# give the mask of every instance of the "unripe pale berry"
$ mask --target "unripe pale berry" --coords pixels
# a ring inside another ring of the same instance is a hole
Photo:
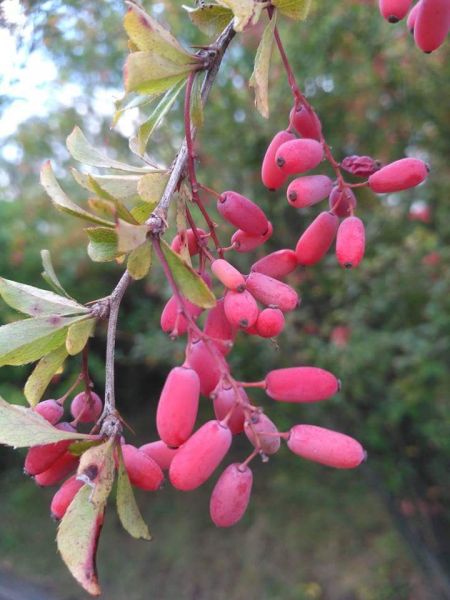
[[[357,217],[353,216],[343,220],[338,229],[336,241],[336,254],[339,264],[345,268],[350,268],[358,266],[364,256],[365,246],[365,230],[363,222]]]
[[[261,451],[265,454],[270,455],[275,454],[279,449],[281,444],[279,436],[270,434],[278,434],[278,429],[271,419],[263,413],[254,413],[245,423],[244,427],[247,437],[254,447]]]
[[[211,269],[214,274],[224,286],[231,290],[240,292],[245,289],[245,278],[236,268],[227,261],[223,259],[217,259],[211,262]]]
[[[254,271],[249,274],[246,281],[248,291],[260,302],[266,306],[275,307],[284,312],[293,311],[299,304],[300,300],[296,291],[289,285],[269,276]]]
[[[74,475],[65,481],[53,497],[50,507],[51,517],[57,520],[62,519],[65,514],[67,509],[77,493],[84,484],[83,482],[76,479],[76,475]]]
[[[285,143],[280,146],[276,154],[276,162],[285,175],[300,174],[314,168],[319,165],[323,158],[323,149],[321,143],[313,139],[304,138],[290,141]]]
[[[288,402],[315,402],[328,399],[340,390],[340,382],[333,374],[320,368],[312,367],[292,367],[274,370],[268,373],[265,379],[266,387],[266,392],[273,400]]]
[[[366,454],[361,444],[354,439],[344,434],[320,427],[309,425],[297,425],[291,428],[289,437],[287,444],[290,450],[296,454],[302,457],[327,466],[344,469],[354,468],[360,465],[366,459]]]
[[[188,251],[191,256],[198,254],[199,250],[198,242],[194,232],[192,229],[187,229],[182,233],[177,233],[173,240],[172,239],[171,247],[175,252],[180,253],[184,242],[187,245]],[[201,228],[197,228],[197,233],[200,238],[207,236],[206,232]]]
[[[231,243],[235,251],[242,253],[249,252],[265,243],[271,236],[273,232],[273,228],[271,223],[269,222],[268,230],[264,236],[256,235],[251,235],[240,229],[236,231],[233,235],[231,239]]]
[[[187,359],[185,365],[190,367],[195,370],[200,380],[200,390],[202,395],[208,396],[216,386],[220,379],[221,373],[216,357],[211,352],[202,340],[198,340],[189,344],[187,352]]]
[[[24,467],[24,472],[29,475],[36,475],[45,471],[61,456],[66,452],[68,448],[73,442],[73,440],[63,440],[50,444],[40,445],[32,447],[29,449],[26,455]],[[75,428],[68,423],[63,422],[56,425],[55,427],[60,430],[70,432],[74,432]]]
[[[295,270],[297,266],[297,260],[295,252],[289,249],[281,249],[265,256],[253,264],[251,268],[251,271],[259,272],[277,279],[283,278]]]
[[[291,109],[290,116],[290,123],[303,138],[309,138],[317,140],[321,140],[321,134],[322,128],[320,120],[316,113],[312,110],[304,106],[294,107]]]
[[[178,450],[179,449],[174,448],[170,448],[161,440],[156,441],[152,442],[142,445],[139,450],[155,461],[159,466],[163,470],[168,470],[172,461]]]
[[[429,170],[425,162],[419,159],[411,158],[404,158],[387,165],[369,177],[368,182],[371,189],[377,193],[387,193],[401,191],[418,185],[426,179]]]
[[[322,212],[316,218],[308,227],[304,232],[299,239],[295,250],[297,258],[299,264],[307,266],[315,264],[320,261],[327,252],[331,245],[335,237],[339,223],[338,217],[330,212]]]
[[[222,420],[232,411],[231,416],[227,421],[227,425],[233,434],[237,434],[242,432],[244,428],[245,414],[241,403],[249,404],[248,397],[243,387],[238,387],[239,395],[238,399],[236,396],[236,391],[233,386],[227,387],[223,384],[215,389],[211,396],[213,403],[214,413],[218,421]]]
[[[224,302],[223,298],[218,300],[214,307],[208,311],[204,327],[204,333],[214,340],[217,341],[216,346],[224,356],[230,352],[236,335],[237,329],[232,327],[225,314],[224,307]]]
[[[193,430],[198,410],[200,390],[200,381],[198,375],[192,368],[176,367],[170,371],[165,382],[158,404],[156,416],[156,424],[158,433],[161,439],[170,447],[178,447],[187,440]]]
[[[228,290],[224,298],[224,306],[225,314],[230,323],[233,327],[246,328],[252,326],[256,321],[259,311],[256,301],[252,294],[247,290],[240,292],[235,292]]]
[[[78,464],[79,458],[67,451],[57,458],[48,469],[38,474],[34,478],[35,482],[40,486],[50,486],[58,484],[63,479],[72,472],[74,471]]]
[[[141,489],[148,491],[154,491],[160,488],[164,479],[163,473],[159,465],[147,454],[143,452],[134,446],[129,444],[124,444],[121,448],[125,467],[127,471],[131,484]]]
[[[101,414],[103,409],[103,403],[100,397],[95,392],[89,391],[91,392],[81,392],[74,397],[71,403],[70,410],[73,417],[81,423],[88,423],[97,421]]]
[[[233,463],[226,468],[218,480],[213,490],[210,501],[210,511],[211,519],[217,527],[229,527],[237,523],[243,516],[247,508],[250,498],[253,481],[253,477],[252,472],[248,466],[242,466],[237,463]]]
[[[184,491],[192,490],[200,486],[209,478],[228,452],[232,441],[232,434],[229,428],[214,420],[207,422],[191,436],[178,451],[170,466],[169,473],[170,481],[175,488]]]
[[[336,185],[332,190],[329,197],[329,209],[337,216],[343,218],[350,216],[355,208],[356,208],[357,202],[355,195],[351,189],[347,187],[340,189]]]
[[[48,399],[41,402],[34,407],[34,411],[41,415],[44,418],[53,425],[59,422],[65,412],[63,406],[53,399]]]
[[[217,203],[217,209],[223,218],[235,226],[249,234],[254,235],[264,235],[268,229],[268,221],[262,209],[253,202],[239,193],[232,191],[227,191],[222,193]]]
[[[286,178],[286,176],[279,168],[275,161],[275,156],[278,149],[283,143],[296,139],[294,134],[287,131],[280,131],[273,138],[267,150],[263,160],[261,174],[263,184],[271,190],[275,190],[282,186]]]
[[[282,311],[277,308],[266,308],[259,313],[256,323],[256,330],[259,336],[266,338],[272,338],[278,336],[283,331],[285,323],[285,318]]]
[[[414,28],[414,39],[417,46],[426,53],[430,53],[439,48],[445,40],[450,27],[450,4],[449,0],[421,0],[417,13]]]
[[[409,8],[411,4],[412,0],[379,0],[379,9],[382,16],[390,23],[396,23],[405,17],[408,12]]]
[[[302,208],[314,205],[329,196],[333,186],[333,182],[328,176],[322,175],[313,175],[297,178],[290,183],[287,190],[287,198],[289,203],[296,208]]]

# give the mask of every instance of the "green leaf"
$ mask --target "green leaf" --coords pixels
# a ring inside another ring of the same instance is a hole
[[[90,336],[91,336],[96,324],[96,318],[89,318],[69,326],[66,339],[66,350],[69,355],[75,355],[82,351],[86,345]]]
[[[75,456],[81,456],[84,452],[90,448],[97,446],[104,443],[104,439],[94,439],[96,440],[82,441],[77,441],[73,443],[69,446],[69,452]]]
[[[272,0],[272,5],[276,7],[281,13],[290,18],[296,20],[305,20],[307,17],[311,8],[312,0]]]
[[[125,67],[125,86],[128,93],[133,91],[145,94],[149,94],[162,93],[185,79],[193,67],[188,65],[179,65],[162,56],[146,51],[148,52],[136,52],[129,55]]]
[[[114,102],[116,110],[113,117],[112,124],[112,129],[116,126],[121,117],[125,111],[135,108],[142,108],[142,107],[153,103],[158,96],[159,95],[149,96],[144,96],[134,93],[129,94],[125,94],[124,97]]]
[[[51,380],[55,374],[61,367],[67,357],[66,346],[62,345],[44,356],[37,364],[25,383],[24,390],[24,394],[28,402],[31,406],[35,406],[41,399]]]
[[[123,201],[133,199],[137,196],[137,185],[141,175],[98,175],[84,174],[73,168],[71,170],[72,175],[79,185],[90,191],[95,192],[95,190],[91,182],[91,178],[100,186],[102,190]]]
[[[276,12],[267,25],[265,29],[256,53],[254,68],[249,84],[255,91],[255,103],[258,110],[263,117],[269,118],[269,76],[270,62],[272,54],[274,41],[274,31],[276,24]]]
[[[50,161],[47,161],[42,168],[40,181],[56,208],[61,211],[85,220],[102,225],[113,227],[114,224],[94,215],[83,209],[73,202],[64,192],[56,179],[51,166]]]
[[[100,595],[101,591],[97,577],[95,557],[104,514],[104,506],[97,507],[89,501],[90,487],[85,484],[77,493],[66,512],[58,528],[57,539],[58,550],[71,573],[87,592],[94,596]]]
[[[156,207],[158,202],[146,202],[144,201],[139,203],[134,207],[132,208],[131,212],[136,220],[141,224],[145,223],[145,222],[150,216]]]
[[[89,309],[82,305],[72,300],[49,291],[40,289],[35,287],[5,279],[0,277],[0,295],[7,304],[18,311],[35,317],[39,316],[58,315],[69,315],[89,313]]]
[[[204,117],[203,104],[201,94],[201,79],[199,75],[197,75],[194,80],[191,97],[191,120],[193,125],[197,128],[201,128],[204,123]]]
[[[152,171],[153,169],[146,167],[137,167],[111,159],[99,151],[89,143],[87,139],[79,127],[75,127],[67,139],[66,144],[71,156],[76,160],[89,166],[109,168],[128,172],[139,173]]]
[[[133,3],[127,2],[129,9],[124,18],[124,26],[130,39],[140,51],[150,51],[158,55],[162,56],[179,65],[183,65],[198,62],[198,58],[185,50],[171,33],[167,30],[157,21]]]
[[[145,202],[156,204],[161,198],[167,185],[169,178],[169,173],[152,173],[142,176],[137,187],[139,195]]]
[[[188,12],[188,15],[193,24],[199,28],[202,32],[211,37],[216,37],[223,31],[233,18],[233,14],[231,10],[222,6],[208,3],[196,8],[185,6],[182,7]]]
[[[134,538],[139,539],[151,540],[151,534],[146,524],[143,519],[136,502],[134,494],[123,460],[122,452],[119,447],[118,479],[116,497],[118,515],[124,529]]]
[[[219,4],[228,8],[233,12],[234,18],[233,27],[235,31],[240,32],[244,31],[246,28],[256,24],[260,18],[263,8],[260,3],[255,0],[218,0],[218,4]]]
[[[203,308],[211,308],[215,306],[216,302],[215,296],[203,280],[190,266],[186,264],[178,254],[174,252],[164,240],[161,240],[161,248],[167,262],[174,278],[183,296],[191,302]]]
[[[123,203],[101,187],[101,186],[94,178],[89,175],[89,180],[91,185],[95,192],[100,198],[109,202],[113,205],[115,213],[114,215],[123,219],[131,223],[136,224],[136,222],[134,218],[131,214],[128,209]]]
[[[114,438],[110,438],[107,442],[87,449],[81,456],[77,472],[77,478],[85,483],[93,489],[89,499],[98,509],[105,505],[113,486],[115,473],[114,448],[116,443]]]
[[[152,248],[151,243],[148,241],[137,248],[130,253],[127,264],[127,269],[131,277],[136,280],[139,280],[145,277],[148,273],[151,267],[152,259]]]
[[[120,219],[117,221],[116,230],[118,238],[118,252],[122,254],[130,252],[143,244],[147,240],[147,236],[149,229],[147,225],[132,225]]]
[[[139,127],[137,139],[139,152],[142,156],[144,154],[148,141],[155,129],[159,126],[174,103],[177,97],[183,88],[187,80],[183,79],[181,81],[168,90],[157,105],[148,119]]]
[[[97,262],[108,262],[113,260],[119,256],[118,247],[118,236],[116,230],[102,227],[95,227],[93,228],[86,228],[85,231],[90,239],[87,250],[88,254],[92,261]]]
[[[65,290],[61,284],[54,270],[49,250],[43,249],[41,252],[41,258],[44,271],[41,274],[44,279],[58,294],[62,294],[68,298],[72,299],[71,297]]]
[[[0,397],[0,444],[11,446],[14,448],[27,447],[58,442],[64,440],[87,440],[92,439],[92,436],[75,432],[67,432],[56,428],[40,415],[32,409],[24,407],[20,405],[10,404]]]

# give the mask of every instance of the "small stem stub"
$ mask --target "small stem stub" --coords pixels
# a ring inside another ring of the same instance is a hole
[[[102,424],[100,435],[109,438],[120,436],[123,428],[122,423],[117,411],[116,411],[106,416]]]

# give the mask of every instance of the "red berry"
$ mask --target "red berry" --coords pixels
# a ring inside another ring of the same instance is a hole
[[[191,256],[198,254],[199,250],[199,246],[195,235],[193,229],[188,229],[183,232],[177,234],[172,240],[171,247],[175,252],[180,253],[183,245],[185,242],[187,245],[188,251]],[[207,237],[206,233],[202,228],[197,228],[197,234],[201,237]]]
[[[234,435],[242,432],[244,428],[245,413],[239,401],[248,404],[248,397],[245,391],[241,386],[239,389],[240,398],[236,398],[236,390],[232,387],[226,387],[222,383],[211,395],[213,402],[214,412],[217,420],[221,421],[233,410],[231,416],[227,422],[229,428]]]
[[[408,30],[412,35],[414,32],[415,24],[417,16],[418,10],[421,4],[421,0],[418,1],[413,7],[409,13],[407,20],[407,26]]]
[[[414,37],[416,45],[423,51],[427,53],[431,53],[442,45],[445,40],[450,27],[450,4],[448,0],[421,0],[420,5],[417,12],[414,29]]]
[[[158,404],[156,416],[156,424],[158,433],[162,440],[170,447],[177,447],[187,440],[193,430],[198,410],[200,390],[200,381],[198,375],[192,368],[180,367],[175,367],[170,372],[165,382]]]
[[[379,0],[379,7],[381,15],[390,23],[396,23],[405,17],[408,12],[409,8],[411,4],[412,0]]]
[[[34,479],[39,486],[50,486],[58,484],[63,479],[73,471],[74,471],[78,464],[79,458],[68,452],[66,452],[57,458],[48,469],[36,475]]]
[[[259,272],[271,277],[278,279],[285,277],[296,269],[297,265],[297,260],[295,252],[289,249],[282,249],[267,255],[256,262],[251,266],[251,271]]]
[[[266,242],[271,236],[273,232],[272,224],[268,221],[268,228],[267,232],[263,235],[253,235],[249,234],[241,229],[237,230],[233,235],[231,239],[231,243],[234,249],[238,252],[243,253],[248,252],[260,246]]]
[[[296,454],[302,457],[327,466],[346,469],[358,467],[366,458],[366,454],[361,444],[354,439],[344,434],[320,427],[309,425],[297,425],[291,428],[289,438],[287,442],[289,449]]]
[[[65,514],[67,509],[77,493],[84,484],[83,482],[76,479],[76,475],[74,475],[65,481],[53,497],[50,508],[52,518],[59,520],[62,519]]]
[[[238,270],[227,261],[223,259],[217,259],[211,262],[211,269],[214,274],[224,286],[231,290],[240,292],[245,289],[245,278]]]
[[[311,176],[305,176],[297,178],[290,183],[287,190],[287,198],[290,204],[296,208],[302,208],[314,205],[329,196],[333,186],[333,182],[328,176],[320,175],[313,175]]]
[[[351,215],[353,210],[356,208],[357,202],[355,195],[351,189],[347,187],[340,189],[336,185],[332,190],[329,197],[329,208],[336,216],[344,218]]]
[[[263,413],[254,413],[250,419],[246,421],[244,426],[247,437],[254,447],[260,450],[265,454],[270,455],[275,454],[279,449],[281,444],[279,436],[270,434],[278,434],[278,429],[271,419]]]
[[[253,478],[252,472],[248,466],[242,466],[237,463],[233,463],[226,468],[218,480],[213,490],[210,501],[210,512],[211,518],[217,527],[230,527],[239,521],[243,516],[247,508],[250,498],[252,488]]]
[[[64,413],[64,409],[62,405],[57,402],[57,401],[52,399],[48,399],[41,402],[34,407],[34,410],[49,422],[53,425],[59,422],[62,417]]]
[[[256,328],[258,335],[264,338],[271,338],[276,337],[283,331],[285,323],[285,319],[282,311],[277,308],[266,308],[259,313],[256,323]]]
[[[203,484],[212,474],[229,450],[232,440],[232,434],[229,428],[214,419],[207,422],[191,436],[187,442],[179,449],[170,466],[169,473],[170,481],[175,488],[184,491],[192,490]]]
[[[219,299],[214,307],[208,311],[204,327],[204,333],[214,340],[217,340],[216,347],[220,350],[223,355],[227,355],[231,350],[236,334],[236,328],[233,328],[226,317],[224,309],[224,299]]]
[[[147,454],[130,444],[125,444],[121,447],[123,455],[124,464],[128,474],[131,484],[139,488],[148,491],[155,491],[161,487],[164,477],[163,473],[159,465]]]
[[[365,230],[363,222],[357,217],[350,217],[343,220],[338,229],[336,243],[336,254],[339,264],[346,268],[350,268],[358,266],[364,256],[365,246]]]
[[[321,260],[330,247],[335,237],[339,223],[338,217],[330,212],[322,212],[316,218],[308,227],[304,232],[299,239],[295,250],[299,264],[307,266],[315,264]]]
[[[266,392],[273,400],[288,402],[315,402],[327,399],[339,391],[340,387],[339,380],[331,373],[320,368],[310,367],[292,367],[274,370],[268,373],[265,380],[266,386]]]
[[[315,112],[307,107],[300,105],[302,106],[292,108],[290,114],[290,123],[303,138],[311,138],[320,141],[322,128],[320,120]]]
[[[235,292],[228,290],[224,298],[224,308],[226,317],[232,326],[238,328],[246,328],[251,326],[255,323],[258,316],[259,310],[255,299],[249,291],[245,290],[242,292]]]
[[[101,414],[103,409],[103,404],[101,399],[95,392],[89,391],[91,392],[82,392],[76,395],[72,400],[70,408],[72,416],[81,423],[88,423],[97,421]]]
[[[357,176],[362,177],[367,177],[369,176],[381,168],[380,162],[376,160],[369,156],[364,156],[352,155],[344,158],[340,165],[342,169]]]
[[[232,191],[227,191],[222,193],[217,203],[217,209],[224,219],[249,234],[262,236],[268,231],[268,221],[262,209],[253,202],[239,193]]]
[[[195,370],[200,380],[200,390],[202,395],[207,396],[213,391],[220,379],[221,375],[220,365],[218,364],[217,357],[213,355],[209,348],[205,344],[202,340],[197,340],[189,344],[187,352],[187,360],[185,364]]]
[[[318,166],[323,158],[323,149],[321,143],[313,139],[304,138],[290,141],[285,143],[280,146],[276,154],[276,162],[282,171],[286,176],[303,173]]]
[[[291,311],[298,307],[300,301],[297,292],[290,286],[278,280],[258,272],[251,272],[247,278],[247,290],[260,302],[266,306],[276,307],[285,312]]]
[[[179,301],[175,296],[171,296],[163,309],[160,322],[162,330],[170,335],[182,335],[187,332],[188,322],[185,316],[181,313]],[[203,309],[193,304],[185,299],[184,302],[186,310],[187,310],[194,320],[201,314]]]
[[[389,164],[370,176],[368,180],[369,186],[375,193],[387,193],[401,191],[416,186],[425,180],[428,174],[428,166],[421,160],[413,158],[404,158]]]
[[[139,450],[155,461],[159,466],[163,470],[168,470],[172,461],[178,450],[174,448],[169,448],[162,440],[158,440],[141,446]]]
[[[35,446],[30,448],[27,453],[25,460],[24,469],[25,473],[29,475],[36,475],[45,471],[52,466],[55,461],[66,452],[68,448],[73,442],[73,440],[62,440],[55,443]],[[63,422],[56,425],[56,428],[63,431],[74,432],[75,428],[68,423]]]
[[[261,175],[263,184],[271,190],[275,190],[282,186],[286,178],[286,176],[279,168],[275,161],[275,156],[278,149],[283,143],[296,139],[294,135],[287,131],[280,131],[275,135],[270,144],[263,159]]]

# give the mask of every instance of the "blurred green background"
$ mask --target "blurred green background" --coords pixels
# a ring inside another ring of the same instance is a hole
[[[381,197],[365,191],[358,193],[358,214],[367,226],[367,255],[358,270],[344,273],[331,253],[321,264],[290,277],[304,299],[275,346],[268,341],[240,338],[230,358],[238,379],[261,379],[269,369],[294,364],[311,364],[330,369],[344,381],[340,395],[318,406],[274,406],[255,395],[281,430],[300,421],[335,428],[358,438],[368,451],[369,461],[355,472],[338,472],[297,459],[284,449],[267,464],[255,464],[255,486],[250,509],[242,522],[231,530],[217,530],[208,519],[208,500],[213,481],[189,495],[169,490],[137,496],[155,537],[151,544],[132,541],[122,530],[111,506],[100,546],[98,566],[107,600],[154,598],[164,600],[419,600],[450,598],[449,420],[450,311],[449,96],[448,46],[429,56],[417,51],[403,23],[393,27],[381,19],[375,2],[348,0],[334,3],[316,2],[307,23],[282,22],[281,32],[299,82],[323,120],[325,135],[339,160],[349,154],[369,154],[386,163],[408,154],[426,159],[433,168],[427,184],[406,192]],[[116,130],[110,131],[114,100],[120,98],[127,41],[120,22],[125,8],[120,0],[22,2],[4,1],[1,40],[7,50],[14,39],[17,52],[3,58],[0,167],[0,275],[42,287],[39,249],[50,247],[60,279],[74,296],[85,302],[106,295],[121,275],[121,266],[92,264],[85,253],[86,239],[80,223],[54,211],[38,184],[40,165],[50,157],[64,187],[82,202],[86,198],[72,180],[65,138],[77,124],[97,147],[128,161],[128,137],[141,117],[131,114]],[[283,189],[274,194],[264,190],[259,177],[260,162],[273,133],[285,127],[292,100],[277,56],[271,70],[271,118],[266,122],[255,112],[249,82],[260,27],[234,40],[206,109],[206,124],[199,137],[200,179],[215,190],[236,189],[259,202],[274,223],[275,234],[262,250],[235,259],[244,272],[261,253],[293,245],[321,206],[297,212],[287,205]],[[154,410],[167,369],[183,360],[183,342],[170,342],[158,328],[160,311],[170,292],[157,268],[148,279],[131,286],[123,304],[118,339],[118,407],[137,432],[134,444],[154,439]],[[8,573],[36,583],[60,600],[85,598],[55,553],[55,526],[46,515],[53,490],[40,490],[21,474],[23,453],[1,448],[0,457],[2,500],[0,507],[0,579]],[[178,102],[151,142],[148,153],[156,160],[170,164],[182,137],[182,110]],[[187,44],[205,44],[209,40],[189,24],[180,2],[143,3]],[[0,394],[11,402],[23,402],[22,387],[30,367],[1,369]],[[102,391],[105,329],[100,325],[92,345],[92,376]],[[62,393],[80,367],[76,357],[50,393]],[[233,459],[245,458],[249,448],[244,439],[236,441]],[[0,321],[14,319],[12,311],[1,304]],[[219,235],[225,246],[231,232],[224,226]],[[210,406],[205,399],[202,417],[211,418]],[[425,220],[416,217],[425,206]]]

